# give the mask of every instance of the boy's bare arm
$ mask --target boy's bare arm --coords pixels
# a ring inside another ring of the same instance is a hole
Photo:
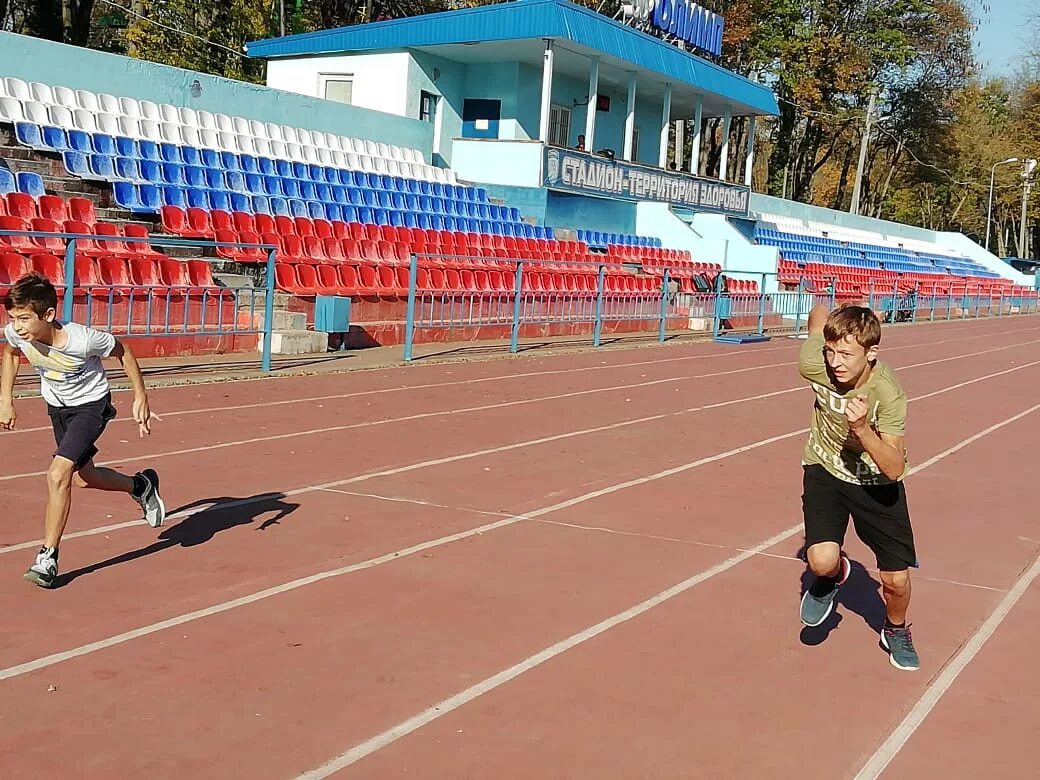
[[[14,407],[13,393],[15,382],[20,366],[19,356],[20,351],[9,344],[5,344],[0,366],[0,428],[14,430],[16,419],[16,413]]]
[[[863,395],[849,400],[845,407],[850,429],[856,436],[864,449],[885,476],[893,480],[899,479],[904,473],[906,465],[904,438],[896,435],[876,432],[868,423],[868,401]]]
[[[150,423],[152,419],[160,420],[161,418],[151,412],[144,380],[138,362],[130,349],[121,341],[117,339],[115,346],[110,354],[112,358],[118,359],[126,373],[134,392],[133,415],[134,420],[139,423],[139,431],[141,436],[150,434]]]

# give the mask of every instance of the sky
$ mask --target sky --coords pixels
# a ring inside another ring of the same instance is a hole
[[[1040,9],[1040,1],[1022,0],[975,0],[973,5],[980,24],[975,36],[976,51],[980,64],[988,75],[997,76],[1010,75],[1015,69],[1017,61],[1028,48],[1031,34],[1040,40],[1040,31],[1032,31],[1027,23],[1032,8]],[[989,6],[988,14],[984,7]]]

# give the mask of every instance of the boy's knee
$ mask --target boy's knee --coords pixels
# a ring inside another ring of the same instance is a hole
[[[906,592],[909,587],[910,581],[910,576],[908,570],[893,572],[880,572],[880,576],[884,589],[898,595]]]
[[[811,571],[818,576],[832,576],[840,563],[840,546],[834,543],[827,542],[813,545],[806,550],[806,557]]]
[[[70,489],[75,469],[74,464],[69,460],[62,458],[55,458],[47,472],[47,480],[49,488],[53,490],[59,490]]]

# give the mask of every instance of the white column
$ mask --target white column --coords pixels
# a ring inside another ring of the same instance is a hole
[[[745,165],[744,184],[751,187],[754,162],[755,148],[755,140],[756,116],[749,117],[748,136],[747,155]]]
[[[676,120],[675,125],[675,147],[674,160],[677,171],[682,171],[684,162],[685,132],[686,120]]]
[[[543,61],[543,77],[541,99],[539,134],[539,140],[544,143],[548,143],[553,73],[553,41],[547,38]]]
[[[731,109],[727,107],[724,117],[722,132],[721,154],[720,158],[719,179],[722,181],[727,181],[727,174],[729,150],[729,143],[732,120],[732,114]]]
[[[636,74],[631,72],[628,79],[627,112],[625,127],[623,160],[630,161],[633,159],[633,145],[635,124],[636,94]]]
[[[666,83],[665,87],[661,126],[659,156],[659,161],[658,165],[662,168],[667,168],[668,152],[669,129],[671,114],[672,88],[671,83]]]
[[[591,152],[595,149],[594,138],[597,110],[599,67],[599,57],[591,57],[592,62],[590,74],[589,87],[585,134],[585,146],[586,150]]]
[[[700,154],[702,133],[701,129],[703,122],[703,96],[698,95],[695,101],[693,123],[692,145],[689,170],[694,175],[699,175]]]

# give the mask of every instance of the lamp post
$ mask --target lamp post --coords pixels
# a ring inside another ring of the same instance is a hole
[[[992,213],[993,193],[995,177],[995,169],[1000,165],[1008,164],[1018,162],[1019,158],[1013,157],[994,164],[991,170],[991,180],[989,192],[988,209],[987,216],[985,249],[989,251],[990,233],[990,228]]]
[[[1019,257],[1024,260],[1028,251],[1028,237],[1026,233],[1026,225],[1027,205],[1030,186],[1030,177],[1037,164],[1037,160],[1033,159],[1026,159],[1023,174],[1023,194],[1021,212],[1021,222],[1019,238]]]

